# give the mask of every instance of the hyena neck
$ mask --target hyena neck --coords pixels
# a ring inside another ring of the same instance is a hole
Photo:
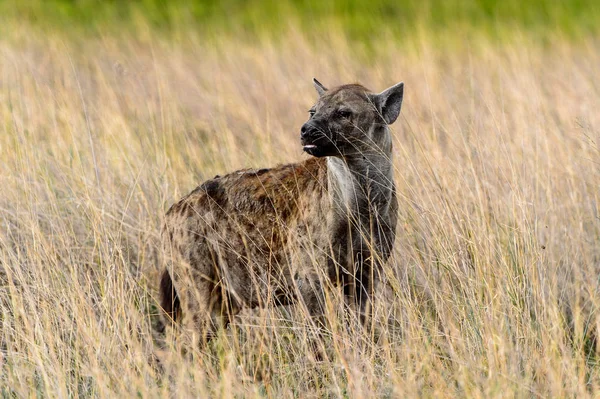
[[[329,185],[332,189],[331,196],[334,207],[352,213],[358,212],[365,216],[375,212],[381,215],[386,213],[395,190],[393,178],[392,151],[391,141],[380,147],[376,150],[345,157],[328,157],[327,161]]]

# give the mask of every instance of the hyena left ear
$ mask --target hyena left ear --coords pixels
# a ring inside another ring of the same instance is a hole
[[[403,98],[404,83],[400,82],[378,94],[372,96],[372,99],[384,120],[388,125],[394,123],[399,115]]]
[[[314,86],[320,97],[324,95],[324,94],[328,89],[324,86],[315,78],[313,78],[313,82]]]

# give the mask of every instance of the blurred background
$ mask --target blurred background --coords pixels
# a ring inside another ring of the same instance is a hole
[[[162,34],[172,36],[195,34],[202,35],[235,35],[249,40],[262,36],[277,37],[291,29],[297,29],[317,40],[324,35],[340,32],[349,38],[358,42],[373,44],[384,35],[391,35],[399,40],[425,34],[463,42],[470,35],[487,35],[500,39],[512,38],[522,35],[532,35],[545,40],[564,35],[575,38],[595,33],[598,29],[599,5],[595,0],[532,0],[528,1],[510,0],[420,0],[379,0],[375,1],[345,0],[318,1],[314,0],[249,1],[235,0],[212,1],[110,0],[105,1],[93,0],[2,0],[0,6],[4,30],[22,24],[44,31],[61,31],[65,33],[95,35],[131,33],[141,29],[157,30]]]

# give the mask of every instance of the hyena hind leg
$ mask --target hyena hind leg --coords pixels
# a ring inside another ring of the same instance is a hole
[[[201,348],[205,347],[207,343],[217,335],[220,329],[225,329],[233,318],[239,311],[236,301],[226,294],[221,286],[215,286],[215,284],[209,281],[196,282],[192,291],[182,299],[182,307],[183,319],[182,324],[191,346],[195,348]]]

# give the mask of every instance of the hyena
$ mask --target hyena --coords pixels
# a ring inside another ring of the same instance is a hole
[[[266,169],[248,169],[235,172],[206,181],[170,208],[166,215],[162,235],[167,262],[160,285],[162,307],[173,320],[181,318],[182,324],[200,340],[208,340],[219,326],[226,326],[234,315],[246,307],[252,308],[270,303],[287,304],[299,299],[317,320],[323,313],[324,289],[328,286],[341,286],[350,303],[357,308],[363,321],[369,311],[371,298],[382,266],[390,256],[394,242],[397,219],[397,203],[392,164],[392,139],[388,126],[398,118],[403,97],[403,83],[397,84],[376,95],[359,84],[343,85],[330,90],[314,79],[319,98],[309,112],[310,118],[301,128],[300,140],[304,151],[312,156],[303,162]]]

